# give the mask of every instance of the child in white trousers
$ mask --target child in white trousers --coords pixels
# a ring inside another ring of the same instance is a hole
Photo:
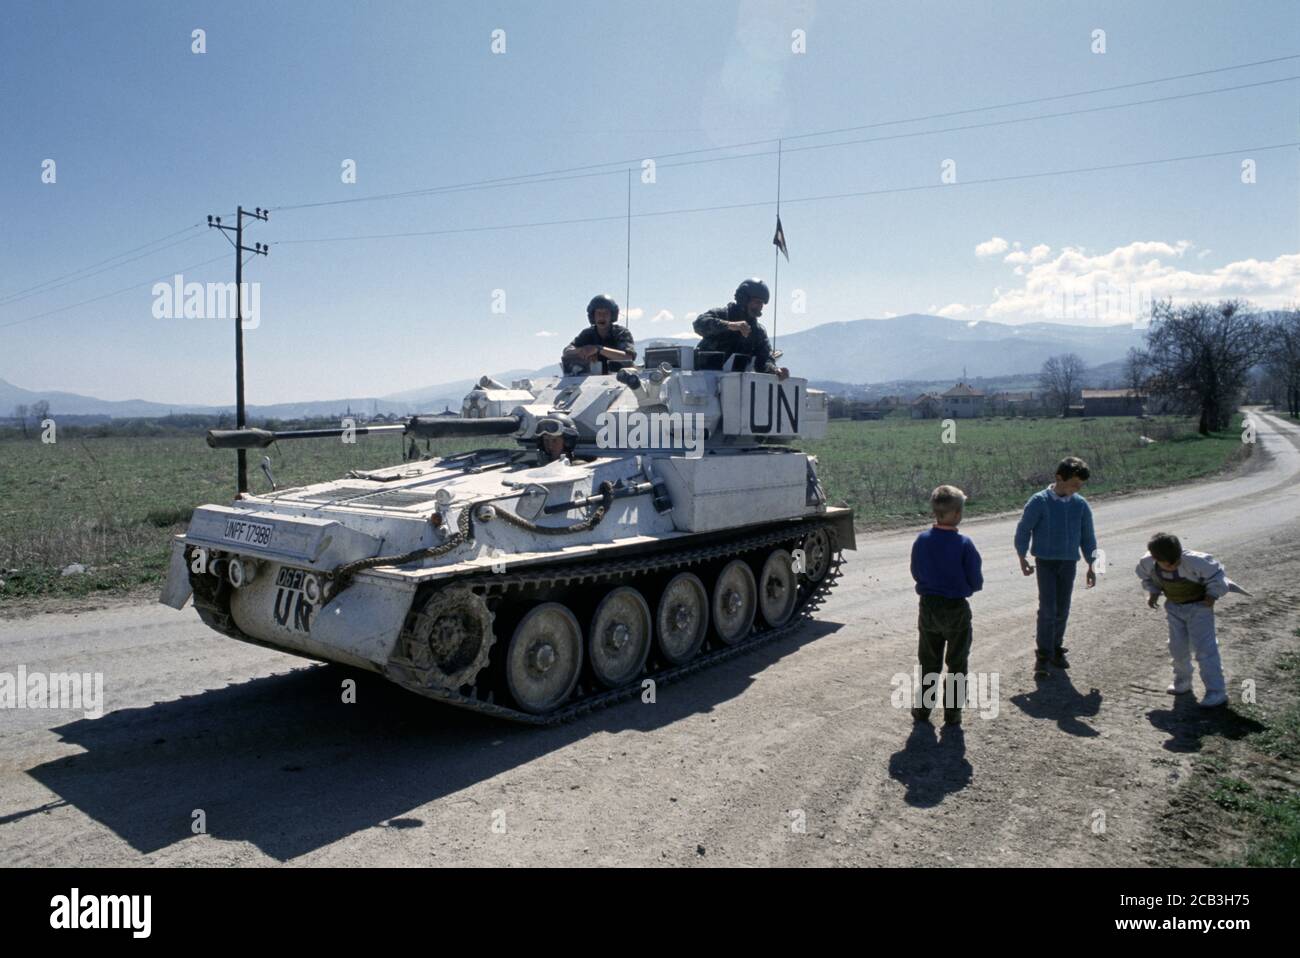
[[[1248,594],[1227,577],[1223,566],[1210,555],[1183,549],[1179,539],[1172,534],[1158,533],[1148,542],[1148,553],[1139,562],[1136,571],[1148,596],[1148,607],[1157,607],[1160,594],[1164,595],[1174,680],[1166,691],[1175,695],[1191,692],[1194,654],[1206,692],[1199,705],[1207,708],[1225,705],[1228,700],[1215,629],[1214,603],[1231,591]]]

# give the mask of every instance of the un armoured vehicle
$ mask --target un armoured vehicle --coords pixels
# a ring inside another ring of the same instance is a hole
[[[240,496],[228,505],[200,506],[185,534],[176,537],[163,602],[180,609],[191,595],[202,621],[229,637],[308,657],[371,670],[416,693],[450,704],[523,722],[551,723],[641,692],[647,678],[661,684],[787,632],[815,610],[838,577],[842,550],[855,548],[851,510],[829,506],[811,458],[787,444],[825,433],[827,397],[802,380],[743,370],[743,360],[676,347],[647,350],[646,368],[504,386],[485,378],[458,417],[414,417],[402,423],[355,428],[357,433],[399,430],[412,437],[514,436],[518,448],[486,449],[351,474],[337,481]],[[259,448],[281,439],[342,435],[341,428],[282,433],[247,429],[209,432],[208,443],[217,448]]]

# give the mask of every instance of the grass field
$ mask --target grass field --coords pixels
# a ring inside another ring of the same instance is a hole
[[[234,453],[208,449],[201,437],[83,438],[61,435],[56,445],[32,440],[0,440],[0,608],[17,596],[80,596],[97,592],[115,593],[160,582],[166,570],[169,535],[183,530],[194,506],[230,500],[234,483]],[[957,422],[954,443],[944,443],[939,421],[892,420],[832,423],[826,438],[801,445],[817,457],[829,497],[854,507],[861,523],[873,527],[922,519],[930,490],[939,483],[956,483],[969,494],[969,517],[1021,507],[1028,495],[1048,484],[1055,463],[1066,453],[1084,457],[1094,472],[1084,494],[1094,496],[1151,488],[1217,472],[1248,454],[1238,430],[1199,438],[1189,420],[1094,419],[1090,420],[986,420]],[[332,439],[284,443],[271,451],[272,469],[280,486],[342,478],[351,469],[373,468],[401,461],[397,438],[361,439],[351,446]],[[433,444],[436,454],[509,442],[442,441]],[[250,453],[250,487],[255,491],[267,489],[258,453]],[[62,577],[61,570],[74,562],[89,567],[86,573]],[[1159,440],[1151,446],[1139,445],[1141,433]]]
[[[943,443],[943,426],[936,420],[887,419],[874,422],[834,422],[825,439],[801,444],[805,450],[819,457],[819,470],[831,498],[850,504],[865,524],[883,524],[928,514],[928,496],[935,486],[946,483],[958,485],[969,497],[965,515],[972,517],[1021,508],[1029,495],[1049,484],[1056,464],[1066,455],[1079,455],[1091,466],[1091,478],[1083,492],[1086,497],[1147,489],[1216,472],[1248,456],[1249,447],[1241,441],[1240,417],[1230,429],[1204,438],[1196,434],[1194,421],[1180,418],[1138,419],[1117,417],[1092,419],[1017,419],[956,421],[951,443]],[[1141,446],[1139,436],[1157,440],[1153,445]]]

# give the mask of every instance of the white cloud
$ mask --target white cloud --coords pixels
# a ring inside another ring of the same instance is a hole
[[[895,312],[891,311],[885,311],[881,314],[881,318],[885,318],[885,319],[898,317],[896,316],[900,315]]]
[[[666,309],[660,309],[655,315],[651,317],[649,321],[652,323],[656,323],[668,321],[672,321],[674,317],[673,313]]]
[[[1186,239],[1172,243],[1161,241],[1137,241],[1094,255],[1079,247],[1066,247],[1049,258],[1046,253],[1035,262],[1036,246],[1013,271],[1024,279],[1016,288],[997,288],[985,314],[991,319],[1033,321],[1047,318],[1082,324],[1102,324],[1128,322],[1148,316],[1153,300],[1171,299],[1178,302],[1242,298],[1261,308],[1283,308],[1300,298],[1300,254],[1282,254],[1271,260],[1243,259],[1206,272],[1190,268],[1194,245]]]
[[[951,303],[933,312],[936,315],[950,318],[959,316],[969,311],[971,307],[965,305],[960,303]]]
[[[698,339],[702,338],[692,330],[685,330],[679,332],[668,334],[669,338],[673,338],[677,339],[681,338],[694,339]]]
[[[537,337],[554,337],[558,335],[557,333],[550,331],[540,331],[534,334]]]
[[[625,320],[636,320],[641,318],[644,314],[643,308],[638,307],[633,308],[628,308],[625,312]]]
[[[990,239],[975,246],[975,254],[980,258],[995,256],[1007,251],[1008,247],[1008,242],[1003,238],[994,236]]]
[[[686,322],[692,322],[696,319],[699,314],[698,312],[687,312],[684,317]]]
[[[1051,251],[1051,247],[1045,244],[1035,245],[1028,253],[1018,249],[1010,253],[1004,258],[1003,262],[1017,265],[1034,264],[1041,262],[1047,258]]]

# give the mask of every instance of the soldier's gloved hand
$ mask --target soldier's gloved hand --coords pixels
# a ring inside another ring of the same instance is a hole
[[[789,374],[788,368],[784,367],[780,367],[777,371],[778,377],[781,382],[788,378]]]
[[[749,323],[742,321],[731,321],[726,324],[731,331],[740,333],[744,337],[749,337],[751,330]]]

